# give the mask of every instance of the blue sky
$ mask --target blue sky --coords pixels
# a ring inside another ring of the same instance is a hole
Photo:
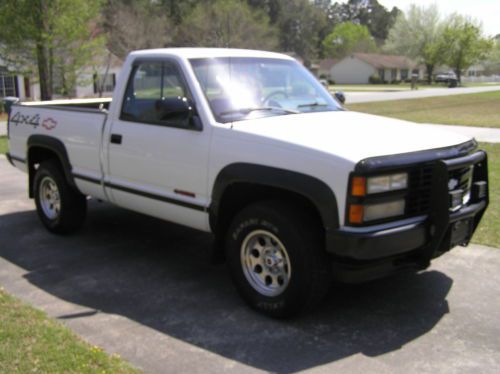
[[[422,0],[377,0],[387,8],[392,9],[393,5],[405,11],[410,4],[414,3],[418,5],[429,5],[435,3],[437,4],[442,14],[447,15],[456,12],[464,15],[468,15],[482,22],[485,35],[493,36],[499,34],[500,34],[500,0]]]

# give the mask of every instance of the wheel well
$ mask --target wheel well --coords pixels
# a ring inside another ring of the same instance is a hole
[[[269,200],[285,200],[300,207],[307,214],[308,218],[314,220],[314,223],[324,232],[324,225],[319,211],[309,199],[302,195],[285,189],[250,183],[234,183],[227,187],[223,194],[217,211],[218,213],[212,225],[212,230],[216,235],[216,239],[220,244],[234,216],[240,211],[247,206],[258,201]],[[224,247],[220,245],[217,247]]]
[[[64,172],[61,160],[59,158],[56,152],[51,150],[47,148],[34,146],[29,148],[28,155],[28,162],[29,184],[29,197],[33,199],[34,183],[34,179],[35,173],[40,164],[46,161],[50,160],[54,161],[63,172]]]

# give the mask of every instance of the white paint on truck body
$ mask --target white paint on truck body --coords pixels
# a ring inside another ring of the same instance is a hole
[[[340,226],[344,225],[344,215],[349,174],[360,160],[370,157],[433,149],[457,145],[469,141],[469,137],[448,132],[421,127],[413,123],[347,111],[305,113],[269,117],[222,124],[216,121],[188,60],[197,57],[256,57],[291,60],[289,56],[267,52],[225,49],[161,49],[133,52],[128,56],[119,77],[108,115],[96,110],[63,110],[56,107],[15,105],[12,112],[27,116],[40,115],[41,119],[52,118],[57,124],[53,129],[22,124],[10,125],[9,149],[12,156],[26,158],[27,138],[34,134],[50,135],[62,141],[66,147],[73,172],[103,181],[103,185],[79,180],[76,185],[84,193],[136,211],[209,232],[208,210],[214,183],[220,171],[228,165],[236,163],[251,163],[284,169],[309,175],[326,183],[333,191],[337,199]],[[203,131],[192,131],[169,127],[145,125],[120,120],[122,101],[133,62],[141,58],[155,59],[170,58],[179,64],[191,92],[203,125]],[[170,198],[199,206],[204,209],[194,209],[169,203]],[[112,133],[123,134],[123,144],[116,145],[109,142]],[[180,196],[175,189],[191,191],[196,197]],[[143,196],[127,193],[123,188],[143,191]],[[163,201],[147,199],[146,194],[161,196]],[[120,184],[121,190],[107,188],[105,184]],[[18,167],[26,169],[19,162]]]

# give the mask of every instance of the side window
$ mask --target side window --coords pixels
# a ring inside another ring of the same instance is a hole
[[[186,128],[189,127],[190,114],[188,111],[189,94],[184,80],[177,66],[169,62],[145,62],[135,66],[130,77],[123,102],[121,116],[122,120],[152,124]]]

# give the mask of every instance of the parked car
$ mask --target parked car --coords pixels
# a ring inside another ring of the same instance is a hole
[[[226,259],[236,290],[251,307],[272,317],[286,317],[311,309],[324,298],[332,279],[345,282],[362,282],[404,271],[426,270],[432,260],[458,245],[468,244],[488,205],[487,154],[469,137],[398,120],[348,111],[301,65],[289,56],[268,52],[228,49],[160,49],[132,52],[125,61],[112,99],[13,104],[8,122],[9,162],[28,174],[28,195],[35,200],[38,217],[48,230],[59,235],[74,232],[84,223],[89,196],[118,206],[214,234],[214,251]]]
[[[437,83],[448,83],[451,81],[457,81],[457,77],[455,73],[450,71],[451,72],[437,74],[435,77],[434,81]]]

